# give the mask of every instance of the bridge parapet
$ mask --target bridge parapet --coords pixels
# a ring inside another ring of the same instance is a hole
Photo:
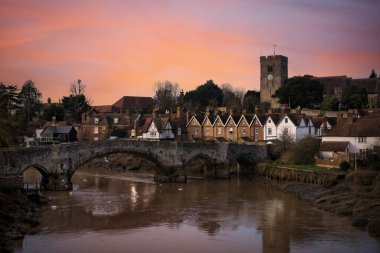
[[[67,143],[55,145],[1,150],[3,159],[0,160],[0,167],[6,168],[5,170],[15,173],[21,173],[26,169],[32,166],[38,169],[44,177],[48,177],[52,175],[59,175],[63,184],[68,185],[73,173],[84,164],[98,157],[107,157],[107,155],[114,153],[129,153],[143,156],[152,161],[157,165],[156,178],[166,178],[170,181],[174,181],[180,178],[182,180],[186,179],[186,172],[183,167],[190,162],[194,157],[201,156],[207,158],[211,163],[215,165],[215,176],[222,175],[227,178],[229,174],[229,164],[243,157],[253,164],[263,161],[267,158],[266,151],[266,147],[261,145],[247,145],[227,143],[213,143],[199,142],[195,143],[187,142],[159,141],[147,141],[124,139],[117,139],[95,142],[83,142]]]

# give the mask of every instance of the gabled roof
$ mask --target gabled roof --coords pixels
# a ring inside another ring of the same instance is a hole
[[[330,152],[328,151],[335,152],[346,152],[347,148],[348,148],[349,142],[347,141],[326,141],[321,143],[320,150],[322,152]]]
[[[277,113],[269,113],[271,114],[266,114],[266,118],[265,122],[267,121],[269,117],[270,117],[275,125],[277,125],[279,123],[281,116],[281,114]]]
[[[124,96],[112,105],[118,109],[135,108],[142,109],[146,109],[155,104],[155,100],[153,98],[149,97],[126,96]]]
[[[327,119],[323,117],[312,117],[311,119],[315,128],[320,128]]]
[[[339,120],[335,126],[326,136],[349,137],[380,137],[380,117],[362,117],[360,118],[350,119],[344,118]]]
[[[49,126],[40,134],[46,133],[44,132],[49,132],[55,134],[69,134],[74,128],[74,131],[76,131],[74,127],[72,126]]]
[[[254,116],[249,114],[245,114],[247,115],[241,115],[240,119],[239,120],[236,124],[238,127],[244,118],[245,119],[249,127],[251,124],[252,120]]]
[[[226,124],[229,117],[228,115],[218,115],[215,120],[213,125],[214,127],[219,119],[222,123],[224,127],[225,125]]]
[[[186,126],[186,127],[190,126],[190,124],[193,120],[197,121],[200,126],[202,125],[204,118],[204,116],[198,115],[194,115],[196,116],[192,116]]]
[[[146,119],[142,127],[142,133],[146,133],[147,132],[152,121],[152,118],[146,118]]]
[[[212,125],[213,125],[217,117],[218,116],[212,115],[207,115],[203,118],[205,119],[202,121],[202,126],[204,125],[207,120],[209,120],[211,124]]]

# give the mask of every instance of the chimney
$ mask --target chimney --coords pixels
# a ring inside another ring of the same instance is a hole
[[[209,116],[210,114],[209,106],[207,106],[206,109],[205,116]]]
[[[52,116],[52,120],[51,124],[52,126],[56,126],[56,116]]]
[[[234,109],[233,111],[232,106],[229,111],[229,115],[232,115],[230,116],[234,115]]]
[[[158,110],[156,109],[154,109],[152,114],[152,118],[157,118],[158,114]]]
[[[177,109],[176,113],[176,117],[179,118],[181,117],[181,107],[178,106]]]
[[[245,115],[246,115],[247,111],[245,107],[242,111],[242,114]]]
[[[301,107],[299,106],[297,106],[296,110],[296,114],[301,114]]]
[[[272,107],[269,107],[268,109],[268,113],[271,114],[273,113],[273,111]]]

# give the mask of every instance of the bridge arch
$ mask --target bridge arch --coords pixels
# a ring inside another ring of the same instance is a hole
[[[237,156],[230,159],[229,164],[229,172],[230,176],[253,176],[255,169],[256,164],[254,160],[250,157],[244,154],[241,154]]]
[[[215,175],[214,160],[210,157],[204,154],[196,154],[186,161],[184,165],[185,173],[187,176],[200,177],[214,177]]]
[[[25,166],[20,170],[20,175],[24,176],[23,177],[23,180],[25,183],[32,184],[36,183],[41,185],[45,185],[49,180],[49,175],[51,174],[45,167],[41,165],[36,163],[32,163]],[[34,171],[37,171],[40,175],[40,177],[36,175],[35,175]]]
[[[103,161],[105,167],[110,166],[111,161],[109,160],[111,155],[118,154],[133,155],[147,160],[153,163],[154,165],[154,171],[158,174],[163,174],[164,172],[164,165],[150,153],[141,152],[137,151],[123,150],[111,150],[113,151],[98,152],[90,157],[87,157],[87,158],[76,163],[73,167],[69,179],[74,175],[76,171],[85,165],[88,164],[97,159],[101,158],[105,159]],[[122,168],[123,170],[123,165]]]

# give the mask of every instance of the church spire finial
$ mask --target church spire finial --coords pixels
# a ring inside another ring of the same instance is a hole
[[[273,45],[274,53],[274,57],[276,54],[276,49],[277,45],[275,44]]]

